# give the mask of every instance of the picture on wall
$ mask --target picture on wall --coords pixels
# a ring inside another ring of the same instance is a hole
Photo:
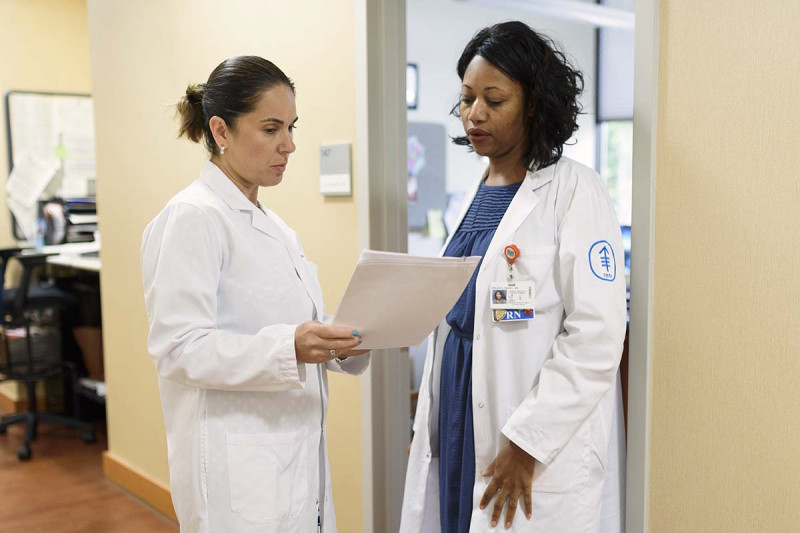
[[[406,71],[406,101],[408,109],[417,109],[418,103],[418,69],[416,64],[407,64]]]

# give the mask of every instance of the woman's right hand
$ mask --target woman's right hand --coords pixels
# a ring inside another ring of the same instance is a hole
[[[323,363],[344,355],[355,355],[347,354],[361,343],[361,339],[356,329],[320,323],[316,321],[310,321],[300,324],[295,331],[295,351],[297,361],[302,363],[317,364]],[[332,356],[331,350],[335,351]]]

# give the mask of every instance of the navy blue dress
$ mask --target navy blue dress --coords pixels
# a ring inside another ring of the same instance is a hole
[[[442,358],[439,411],[439,432],[440,516],[442,533],[462,533],[469,532],[475,476],[475,460],[472,404],[472,354],[475,311],[476,280],[480,264],[466,288],[446,319],[451,331],[445,343]],[[501,186],[487,186],[482,183],[464,219],[448,245],[445,257],[484,256],[500,222],[522,182]],[[489,298],[489,294],[477,296]]]

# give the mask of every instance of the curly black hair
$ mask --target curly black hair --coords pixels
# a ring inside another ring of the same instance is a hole
[[[534,109],[527,126],[530,138],[522,162],[530,171],[548,167],[560,159],[564,145],[578,128],[577,118],[582,109],[578,99],[584,88],[583,75],[571,65],[565,56],[550,39],[538,33],[523,22],[511,21],[494,25],[478,31],[464,49],[457,65],[457,73],[462,81],[469,64],[475,56],[481,56],[509,77],[522,85],[525,99],[525,109]],[[472,146],[467,136],[452,138],[454,144]],[[458,103],[450,112],[460,118]]]

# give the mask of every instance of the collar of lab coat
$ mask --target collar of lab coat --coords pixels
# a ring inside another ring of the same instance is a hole
[[[513,199],[501,221],[487,250],[485,257],[491,257],[498,252],[500,248],[512,243],[507,241],[535,207],[539,200],[536,190],[551,182],[555,173],[557,163],[540,170],[527,172],[522,184]],[[463,204],[456,226],[458,228],[466,214],[481,184],[485,179],[489,169],[487,169],[471,190]],[[444,254],[455,231],[448,236],[448,237],[439,255]]]
[[[209,160],[201,172],[201,177],[214,193],[220,197],[232,210],[249,213],[251,224],[254,228],[271,237],[286,243],[285,238],[278,233],[279,229],[276,225],[270,223],[267,217],[261,212],[227,176],[218,166]]]
[[[292,242],[288,235],[288,227],[282,228],[286,224],[277,217],[273,220],[252,203],[218,166],[208,161],[201,172],[201,179],[233,210],[249,213],[252,227],[277,240],[289,249],[289,255],[301,280],[309,295],[315,307],[319,320],[323,315],[322,301],[316,297],[313,280],[302,263],[305,257],[296,242]]]

